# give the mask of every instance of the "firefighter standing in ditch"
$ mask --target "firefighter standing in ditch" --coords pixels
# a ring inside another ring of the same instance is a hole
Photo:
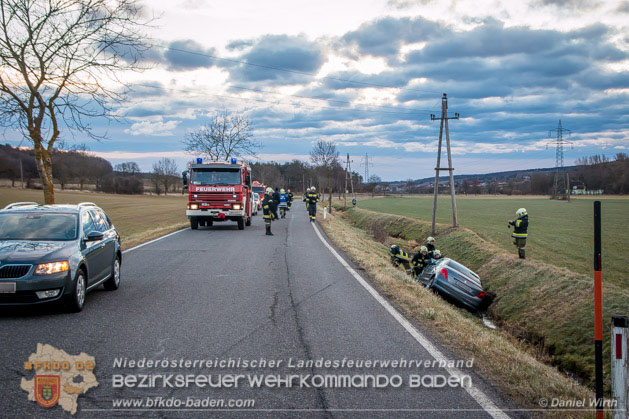
[[[316,188],[315,187],[311,187],[309,192],[306,195],[306,203],[307,203],[310,220],[311,222],[315,222],[316,220],[316,205],[319,200],[319,196],[316,192]]]
[[[274,203],[273,202],[273,190],[271,187],[267,187],[262,203],[263,214],[263,218],[265,223],[266,231],[266,235],[274,235],[271,231],[271,225],[273,217],[273,211],[272,211]]]
[[[514,225],[514,230],[512,236],[514,239],[514,245],[516,245],[518,249],[518,254],[520,259],[525,259],[525,248],[527,236],[528,222],[528,215],[525,208],[521,208],[516,211],[517,219],[509,221],[509,228]]]
[[[428,263],[431,257],[428,253],[428,248],[425,246],[421,246],[419,252],[416,253],[411,260],[411,264],[413,268],[413,277],[415,278],[419,277],[421,273],[424,268]]]

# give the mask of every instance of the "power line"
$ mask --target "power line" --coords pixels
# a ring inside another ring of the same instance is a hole
[[[384,88],[389,88],[426,93],[441,93],[434,91],[403,87],[398,87],[375,83],[357,81],[329,76],[319,76],[315,74],[301,71],[266,65],[248,62],[248,61],[226,58],[220,57],[210,54],[198,52],[156,44],[149,44],[152,46],[165,49],[172,51],[211,58],[216,60],[241,64],[261,68],[308,76],[323,79],[352,83],[360,85]]]

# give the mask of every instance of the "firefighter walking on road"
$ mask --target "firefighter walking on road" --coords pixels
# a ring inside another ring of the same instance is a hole
[[[319,200],[319,196],[316,192],[316,187],[311,187],[309,192],[305,196],[309,214],[310,219],[311,223],[316,221],[316,205]]]
[[[525,248],[527,236],[528,222],[528,215],[525,208],[521,208],[516,211],[517,219],[509,221],[509,228],[514,225],[514,230],[512,236],[514,239],[514,245],[516,245],[518,249],[518,254],[520,259],[525,259]]]
[[[273,217],[273,211],[272,211],[274,203],[273,202],[273,190],[271,187],[267,187],[262,203],[263,214],[263,218],[265,223],[266,231],[266,235],[274,235],[271,231],[271,225]]]

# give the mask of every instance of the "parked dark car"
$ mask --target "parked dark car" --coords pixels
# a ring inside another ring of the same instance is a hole
[[[120,284],[120,271],[122,255],[119,235],[114,226],[103,210],[94,204],[86,202],[75,205],[41,205],[31,202],[22,202],[9,205],[0,211],[0,306],[39,304],[59,301],[64,303],[69,310],[76,312],[83,310],[86,293],[102,284],[108,290],[117,290]]]
[[[455,300],[473,311],[479,310],[485,307],[487,303],[487,296],[483,289],[480,277],[475,273],[466,267],[451,259],[447,258],[428,265],[424,268],[417,280],[423,284],[429,289],[434,289],[445,296]]]

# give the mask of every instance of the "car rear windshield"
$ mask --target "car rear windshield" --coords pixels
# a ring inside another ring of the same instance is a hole
[[[16,212],[12,213],[0,213],[0,240],[47,240],[58,241],[73,240],[77,238],[78,228],[78,218],[76,214],[60,213],[45,213]]]
[[[467,276],[479,278],[478,275],[464,266],[453,260],[449,260],[447,265]]]
[[[237,185],[241,184],[241,176],[239,170],[203,169],[194,169],[191,174],[191,184],[196,185]]]
[[[254,186],[252,189],[252,190],[260,195],[263,195],[264,193],[264,188],[262,187]]]

